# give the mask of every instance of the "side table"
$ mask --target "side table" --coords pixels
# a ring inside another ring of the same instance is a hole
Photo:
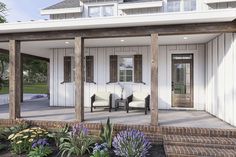
[[[127,99],[116,99],[115,102],[115,110],[116,112],[118,108],[119,109],[120,107],[124,107],[122,108],[126,109],[127,101]],[[124,104],[122,106],[119,104]]]

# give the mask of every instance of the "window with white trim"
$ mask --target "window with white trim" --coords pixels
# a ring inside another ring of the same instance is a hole
[[[169,12],[173,12],[188,11],[195,11],[196,9],[196,0],[168,0],[167,3],[167,11]]]
[[[119,82],[133,82],[133,72],[134,68],[133,57],[131,56],[120,56],[119,59]]]
[[[91,17],[102,17],[113,16],[114,14],[114,5],[103,5],[101,6],[89,6],[88,9],[88,16]]]

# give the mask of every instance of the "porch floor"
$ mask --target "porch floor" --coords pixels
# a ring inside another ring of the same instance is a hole
[[[159,125],[164,126],[192,127],[209,128],[233,129],[234,127],[219,119],[204,111],[189,111],[183,110],[179,111],[173,110],[159,110]],[[71,121],[75,120],[75,112],[73,107],[69,108],[61,107],[49,107],[49,101],[44,99],[40,99],[36,101],[25,101],[22,105],[22,110],[21,114],[24,119],[36,120],[59,121]],[[108,110],[98,109],[91,113],[89,108],[85,108],[85,121],[87,122],[96,123],[105,122],[108,116],[113,123],[124,124],[138,124],[142,125],[146,124],[146,125],[150,123],[150,113],[146,116],[143,111],[139,110],[134,110],[127,114],[126,111],[121,109],[117,111],[113,111],[109,114]],[[0,105],[0,119],[6,119],[9,117],[8,110],[8,105]]]

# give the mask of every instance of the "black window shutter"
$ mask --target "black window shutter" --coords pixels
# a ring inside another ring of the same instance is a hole
[[[137,83],[142,83],[143,82],[142,77],[142,55],[134,55],[134,82]]]
[[[71,82],[71,56],[65,56],[64,59],[64,82]]]
[[[113,83],[117,82],[118,76],[118,56],[116,55],[111,55],[110,58],[110,83]]]
[[[86,82],[92,83],[93,81],[94,83],[94,56],[86,56]]]

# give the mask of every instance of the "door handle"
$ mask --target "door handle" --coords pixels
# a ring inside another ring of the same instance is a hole
[[[171,89],[172,88],[171,90],[174,91],[175,86],[173,80],[171,83],[172,83],[171,87],[172,85]]]

